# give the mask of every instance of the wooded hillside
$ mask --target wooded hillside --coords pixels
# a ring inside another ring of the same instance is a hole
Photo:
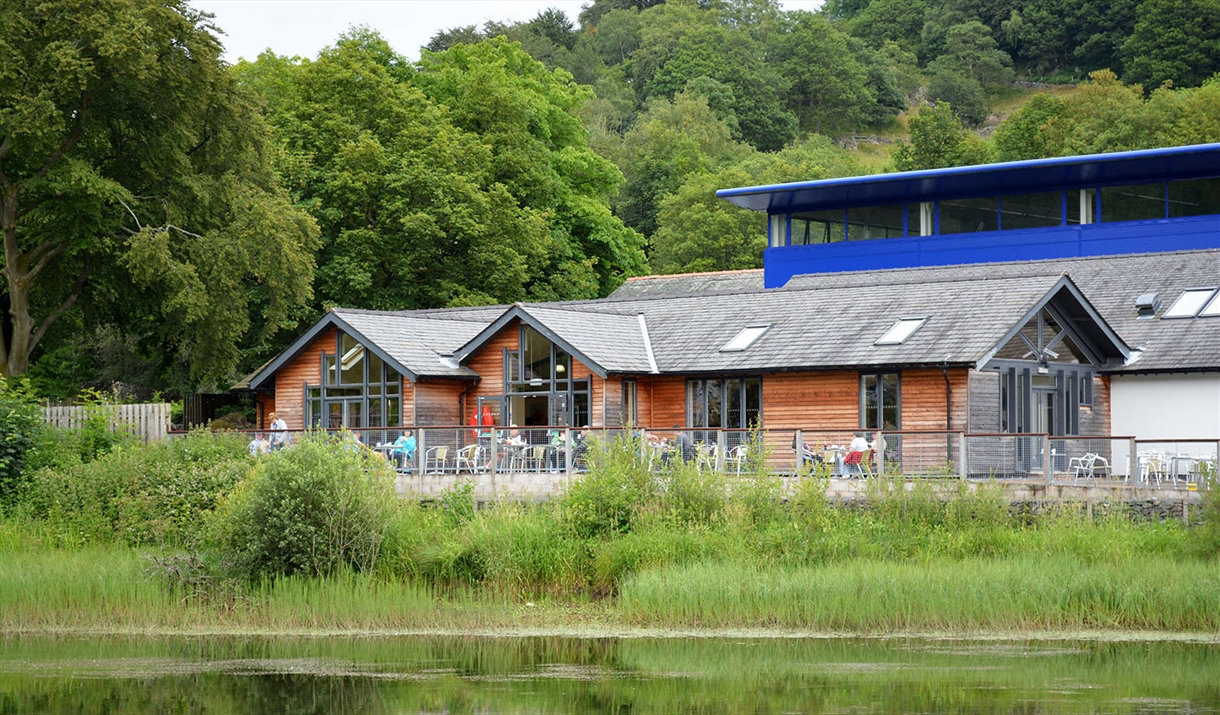
[[[180,0],[105,0],[107,22],[66,0],[18,0],[12,12],[0,13],[0,170],[6,255],[2,356],[6,375],[29,374],[43,394],[67,397],[83,385],[120,386],[130,395],[222,387],[275,354],[328,306],[397,309],[603,296],[630,274],[758,267],[764,242],[764,218],[714,198],[718,188],[905,169],[1220,141],[1220,0],[831,0],[818,12],[787,12],[774,0],[594,0],[575,18],[547,9],[528,22],[450,28],[436,34],[416,62],[369,29],[350,28],[315,58],[287,58],[268,53],[230,68],[221,59],[216,27]]]

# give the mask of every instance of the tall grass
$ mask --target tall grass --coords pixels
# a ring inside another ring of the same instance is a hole
[[[1182,563],[1160,558],[1095,565],[1067,557],[914,562],[854,561],[810,567],[760,569],[748,564],[709,562],[646,571],[629,578],[621,590],[618,608],[628,622],[681,626],[726,627],[781,627],[830,631],[875,632],[922,630],[996,630],[1127,629],[1187,631],[1214,631],[1220,628],[1220,563]]]

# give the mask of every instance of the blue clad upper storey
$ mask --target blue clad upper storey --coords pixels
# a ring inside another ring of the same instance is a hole
[[[737,205],[768,213],[768,247],[763,258],[766,287],[781,287],[794,275],[843,271],[1220,248],[1220,144],[1201,145],[908,172],[721,190],[716,195]]]

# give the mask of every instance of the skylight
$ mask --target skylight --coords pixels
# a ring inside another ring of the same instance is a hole
[[[927,317],[910,317],[908,318],[902,318],[897,322],[879,339],[873,344],[878,345],[897,345],[902,344],[917,330],[926,322]]]
[[[763,325],[749,326],[743,329],[733,338],[720,349],[720,352],[737,352],[744,351],[755,343],[771,326],[771,324]]]
[[[1205,308],[1199,313],[1199,317],[1212,316],[1220,316],[1220,291],[1217,294]]]
[[[1164,314],[1162,318],[1178,318],[1195,317],[1207,304],[1209,310],[1213,308],[1208,302],[1215,292],[1216,288],[1206,288],[1204,289],[1187,289],[1182,294]]]

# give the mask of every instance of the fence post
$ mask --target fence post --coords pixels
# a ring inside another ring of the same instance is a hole
[[[491,498],[493,501],[496,497],[496,480],[498,460],[498,446],[499,430],[495,430],[493,426],[489,443],[489,471],[491,486]]]
[[[877,448],[876,452],[877,468],[877,477],[885,477],[885,454],[887,443],[884,437],[884,432],[879,429],[875,443]]]
[[[795,430],[794,441],[795,458],[796,460],[794,472],[799,473],[805,466],[805,456],[803,433],[801,429]]]
[[[573,468],[573,454],[571,434],[571,427],[565,427],[564,441],[565,447],[565,472],[570,480]]]
[[[725,444],[726,446],[725,432],[722,430],[717,433],[717,453],[714,468],[717,472],[724,472],[725,456]]]
[[[1128,470],[1130,475],[1132,486],[1139,485],[1142,475],[1140,472],[1139,459],[1138,459],[1136,439],[1133,436],[1129,441],[1128,466]]]

